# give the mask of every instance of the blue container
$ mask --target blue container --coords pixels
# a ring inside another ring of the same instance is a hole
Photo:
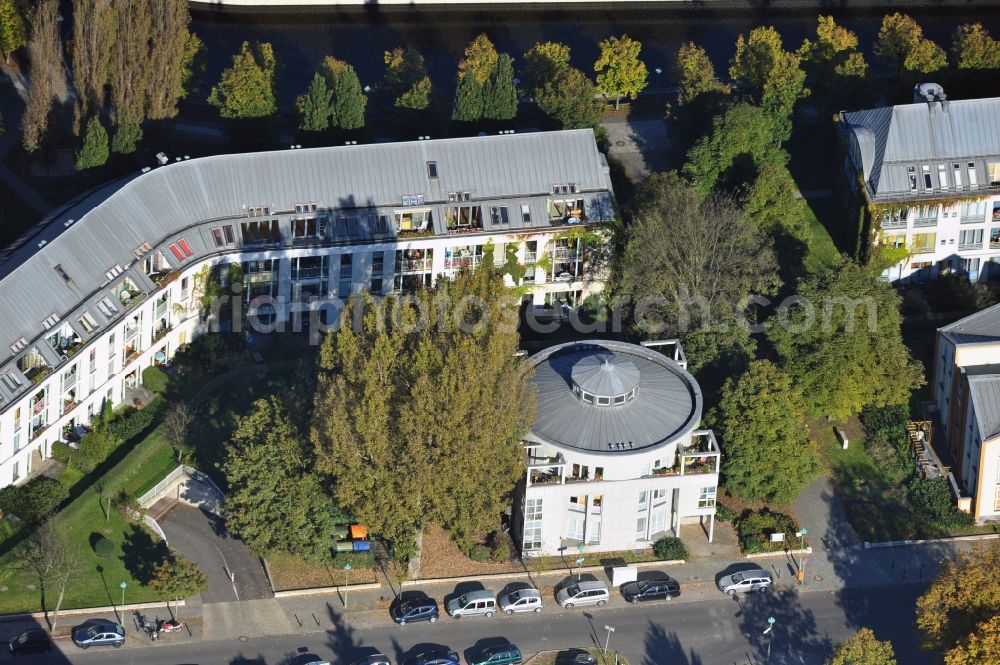
[[[370,541],[366,540],[354,540],[353,543],[353,552],[366,552],[370,550]]]

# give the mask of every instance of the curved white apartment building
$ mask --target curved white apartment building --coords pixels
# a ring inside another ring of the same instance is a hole
[[[592,272],[575,229],[613,219],[613,192],[607,166],[590,130],[565,131],[225,155],[178,161],[109,185],[67,205],[0,255],[0,395],[0,486],[24,481],[38,462],[50,455],[51,445],[98,413],[104,400],[128,402],[144,368],[169,360],[178,348],[207,329],[197,295],[204,266],[238,263],[242,267],[244,304],[269,300],[279,321],[364,289],[379,294],[410,291],[482,261],[484,245],[493,244],[495,262],[504,263],[510,246],[527,270],[520,286],[528,286],[533,304],[573,304],[602,287],[601,276]]]

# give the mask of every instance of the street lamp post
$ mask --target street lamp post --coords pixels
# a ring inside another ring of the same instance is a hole
[[[124,614],[125,596],[125,591],[128,585],[125,581],[121,581],[119,586],[122,592],[122,603],[121,601],[122,609],[122,614]],[[119,619],[120,624],[124,619]]]
[[[807,529],[803,527],[796,534],[800,539],[800,548],[799,570],[800,584],[804,584],[805,579],[804,572],[804,536],[808,533]]]
[[[767,619],[768,627],[764,631],[762,635],[764,636],[768,636],[766,658],[765,662],[769,663],[771,650],[771,642],[773,638],[772,632],[774,625],[776,621],[774,617],[770,617]]]
[[[582,578],[582,565],[585,561],[585,557],[581,556],[576,559],[576,563],[578,566],[578,583]]]
[[[352,569],[351,563],[345,563],[343,568],[345,572],[345,587],[343,600],[344,604],[345,610],[347,606],[347,596],[349,581],[349,574]]]
[[[607,653],[610,639],[610,635],[615,632],[615,628],[609,625],[605,625],[604,628],[608,631],[607,635],[606,642],[603,653],[606,657]]]

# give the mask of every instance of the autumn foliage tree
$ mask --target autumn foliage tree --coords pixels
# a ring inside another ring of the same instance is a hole
[[[821,16],[818,19],[815,39],[805,39],[797,53],[801,60],[812,88],[818,90],[825,101],[832,102],[839,100],[844,93],[855,91],[865,81],[868,71],[868,66],[863,55],[858,49],[858,39],[855,33],[836,24],[832,16]]]
[[[520,438],[533,422],[535,405],[529,370],[515,354],[519,346],[517,301],[491,264],[458,275],[454,281],[439,279],[434,289],[421,289],[410,299],[386,298],[378,302],[366,294],[353,297],[342,314],[340,330],[324,339],[320,357],[321,373],[315,401],[312,434],[320,468],[333,477],[334,499],[375,532],[394,542],[400,556],[412,554],[415,533],[430,523],[440,524],[465,548],[496,525],[504,500],[524,470]]]
[[[31,152],[39,147],[48,127],[49,116],[57,93],[66,86],[62,57],[62,45],[59,35],[59,0],[38,0],[30,14],[31,34],[28,46],[28,56],[31,63],[31,71],[28,83],[26,106],[21,120],[22,144],[26,151]]]
[[[836,648],[831,659],[827,661],[827,665],[896,665],[897,663],[891,642],[878,640],[872,630],[868,628],[862,628],[844,643]]]
[[[10,63],[10,56],[13,51],[27,44],[28,27],[25,17],[22,13],[22,6],[15,0],[0,0],[0,53],[8,64]]]
[[[952,54],[953,63],[957,69],[995,69],[1000,68],[1000,42],[992,37],[987,29],[980,23],[960,25],[956,30],[953,37]]]
[[[911,72],[928,73],[941,69],[947,65],[947,56],[943,49],[935,43],[924,37],[922,28],[913,18],[905,14],[897,12],[885,16],[874,44],[874,53],[898,73],[904,70]]]
[[[569,68],[570,56],[570,47],[564,44],[556,42],[538,42],[523,55],[525,63],[522,73],[523,82],[526,88],[534,94]]]
[[[172,600],[176,602],[196,595],[207,589],[208,579],[204,572],[195,564],[175,551],[171,549],[170,554],[154,568],[153,575],[149,586],[161,596],[168,603]]]
[[[602,120],[604,104],[596,98],[597,90],[592,80],[580,70],[572,67],[568,67],[555,75],[554,79],[545,83],[541,89],[536,92],[536,103],[541,110],[559,123],[562,129],[572,129],[598,126]]]
[[[682,105],[689,104],[706,95],[727,95],[732,91],[730,86],[718,80],[714,66],[709,58],[705,49],[692,42],[685,42],[678,50],[674,68],[674,76],[678,87],[677,104]]]
[[[223,71],[219,83],[211,89],[208,102],[219,109],[220,116],[224,118],[260,118],[270,116],[276,112],[275,79],[276,60],[270,43],[252,43],[245,41],[242,45],[240,52],[233,56],[231,66]]]
[[[414,110],[423,110],[429,106],[432,89],[431,80],[427,74],[423,56],[413,46],[384,52],[385,72],[385,86],[391,98],[391,105],[398,108]]]
[[[606,98],[615,97],[615,110],[618,110],[621,98],[635,99],[646,86],[648,73],[645,63],[639,59],[642,43],[632,39],[626,34],[619,37],[611,37],[600,42],[600,54],[594,65],[597,87]]]
[[[1000,614],[1000,576],[996,575],[1000,567],[1000,540],[976,545],[972,552],[960,552],[955,560],[944,560],[936,577],[927,591],[918,599],[916,624],[924,646],[928,650],[945,652],[947,665],[979,665],[984,662],[972,657],[991,643],[995,645],[1000,643],[1000,631],[996,619]]]

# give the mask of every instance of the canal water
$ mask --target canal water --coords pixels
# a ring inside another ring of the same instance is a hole
[[[642,57],[649,68],[652,86],[668,85],[669,71],[679,45],[691,39],[707,49],[720,74],[724,74],[738,35],[764,23],[777,27],[789,49],[797,48],[805,37],[813,35],[819,10],[769,11],[765,9],[747,10],[679,9],[673,6],[545,8],[463,9],[433,9],[410,7],[379,7],[375,4],[360,8],[310,8],[293,11],[192,9],[192,29],[206,42],[208,58],[205,80],[210,86],[245,39],[272,42],[280,66],[279,95],[286,105],[306,88],[319,62],[329,53],[354,65],[364,85],[377,83],[383,72],[382,52],[397,46],[413,45],[424,54],[434,84],[452,89],[456,66],[468,41],[483,31],[503,50],[517,58],[537,41],[561,41],[571,46],[573,64],[589,73],[599,52],[598,42],[608,36],[626,33],[644,43]],[[1000,38],[1000,4],[994,8],[913,7],[906,10],[920,22],[926,34],[948,50],[956,25],[979,20],[996,36]],[[862,47],[871,60],[871,46],[880,24],[884,10],[830,9],[839,23],[857,33]]]

